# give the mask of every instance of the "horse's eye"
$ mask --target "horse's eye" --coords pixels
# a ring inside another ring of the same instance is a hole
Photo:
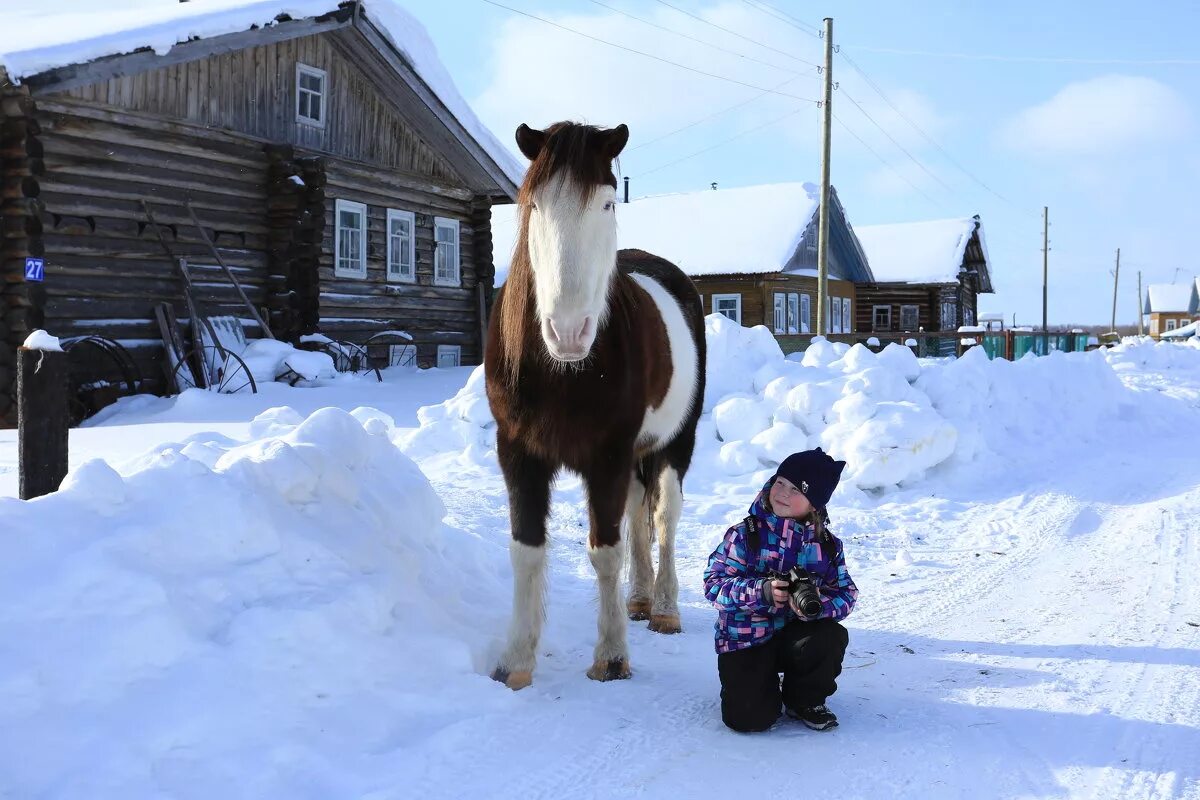
[[[537,211],[538,207],[536,203],[531,203],[531,208],[533,211]]]
[[[615,203],[612,201],[607,201],[602,209],[606,211],[615,209]]]

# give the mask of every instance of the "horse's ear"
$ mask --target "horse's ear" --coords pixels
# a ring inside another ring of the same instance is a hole
[[[546,135],[544,131],[534,129],[523,123],[516,130],[515,136],[519,149],[530,161],[536,160],[546,142]]]
[[[614,159],[620,154],[628,142],[629,134],[629,130],[626,124],[621,124],[613,128],[605,131],[605,143],[604,147],[607,158]]]

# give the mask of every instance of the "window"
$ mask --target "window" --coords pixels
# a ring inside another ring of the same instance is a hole
[[[919,325],[919,305],[902,305],[900,308],[900,320],[901,330],[908,332],[916,331]]]
[[[964,325],[974,326],[975,324],[974,310],[969,307],[965,307],[963,312],[964,320]]]
[[[800,297],[800,333],[810,333],[811,307],[810,295],[803,293]]]
[[[851,309],[851,298],[842,298],[842,333],[853,333],[853,329]]]
[[[724,315],[735,322],[741,324],[741,294],[714,294],[712,302],[712,312]]]
[[[325,71],[298,63],[296,69],[296,121],[302,123],[319,127],[325,127],[326,107],[325,103],[327,79]]]
[[[1177,321],[1174,319],[1166,319],[1166,330],[1171,331],[1176,330],[1177,326]]]
[[[1158,335],[1159,331],[1159,321],[1157,317],[1152,317],[1150,324],[1150,335]]]
[[[800,296],[797,292],[788,294],[788,330],[789,334],[796,334],[808,331],[806,318],[801,315]]]
[[[390,344],[388,354],[388,364],[393,366],[408,367],[416,366],[416,347],[412,344]]]
[[[830,333],[838,333],[842,332],[842,306],[841,299],[836,297],[830,297]]]
[[[415,216],[413,212],[388,209],[387,216],[388,231],[387,238],[387,277],[388,281],[415,282]]]
[[[437,351],[437,366],[440,368],[449,368],[461,366],[461,346],[457,345],[439,345]]]
[[[941,330],[946,331],[956,330],[958,326],[957,323],[957,304],[953,301],[943,301],[941,308]]]
[[[786,310],[787,294],[776,292],[773,296],[773,329],[776,334],[782,334],[788,332],[787,309]]]
[[[459,220],[435,217],[435,257],[434,284],[440,286],[461,286],[461,268],[459,250]]]
[[[874,331],[891,331],[891,305],[874,305],[872,319]]]
[[[338,199],[335,203],[335,277],[366,278],[366,222],[367,210],[365,204]]]

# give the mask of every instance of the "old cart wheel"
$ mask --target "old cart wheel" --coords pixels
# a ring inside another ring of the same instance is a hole
[[[201,388],[209,391],[227,394],[244,393],[257,393],[257,388],[254,378],[244,361],[236,354],[226,349],[222,350],[212,345],[207,345],[201,348],[192,350],[176,366],[173,373],[174,381],[180,392],[192,388]],[[195,368],[203,368],[205,385],[200,386],[194,376]]]

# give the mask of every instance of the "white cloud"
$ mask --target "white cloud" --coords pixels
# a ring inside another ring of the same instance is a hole
[[[1069,84],[1047,101],[1021,111],[1003,127],[999,135],[1002,143],[1013,149],[1049,155],[1071,154],[1095,156],[1119,153],[1136,146],[1176,140],[1186,135],[1192,127],[1192,115],[1183,97],[1167,85],[1148,78],[1118,75],[1110,75]]]

